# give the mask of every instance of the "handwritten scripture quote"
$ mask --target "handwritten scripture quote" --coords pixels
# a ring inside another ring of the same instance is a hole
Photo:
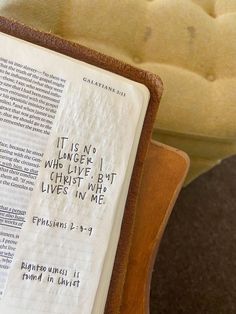
[[[117,173],[114,171],[107,171],[106,160],[100,155],[95,146],[91,145],[84,145],[78,142],[71,141],[68,137],[58,137],[54,145],[54,155],[49,159],[44,160],[42,166],[45,170],[45,176],[40,181],[41,193],[71,198],[71,196],[81,202],[91,203],[97,205],[96,208],[106,204],[106,196],[111,188],[115,183],[117,179]],[[43,283],[69,288],[79,288],[81,284],[81,271],[83,272],[84,265],[79,271],[78,268],[58,267],[54,265],[36,264],[23,260],[20,265],[21,279],[23,281]],[[94,228],[90,223],[82,221],[66,221],[61,218],[49,218],[41,216],[33,215],[31,221],[35,226],[80,233],[85,237],[91,237],[94,233]]]
[[[42,193],[53,194],[73,195],[73,197],[83,201],[88,200],[93,203],[100,205],[104,205],[106,202],[106,194],[114,183],[118,174],[113,171],[106,171],[105,162],[103,157],[97,158],[97,148],[91,145],[82,145],[78,142],[70,142],[69,137],[61,137],[57,139],[56,147],[57,155],[55,159],[46,160],[43,167],[50,170],[48,173],[48,177],[46,181],[42,181],[41,188]]]

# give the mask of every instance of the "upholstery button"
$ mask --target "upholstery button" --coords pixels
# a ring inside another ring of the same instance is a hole
[[[216,78],[214,74],[208,74],[207,77],[206,77],[208,81],[215,81]]]
[[[141,63],[142,61],[143,60],[139,57],[137,56],[134,56],[133,59],[134,62],[137,63]]]

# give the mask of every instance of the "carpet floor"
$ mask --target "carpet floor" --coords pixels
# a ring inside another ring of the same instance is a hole
[[[236,157],[231,157],[207,173],[197,179],[187,187],[183,189],[174,208],[160,246],[153,273],[151,291],[151,314],[236,314],[236,308]]]

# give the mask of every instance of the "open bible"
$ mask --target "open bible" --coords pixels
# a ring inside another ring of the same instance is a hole
[[[93,51],[49,34],[48,35],[0,17],[0,222],[0,312],[6,314],[47,313],[62,314],[66,313],[99,314],[105,311],[115,313],[112,308],[114,298],[118,298],[122,286],[131,237],[137,197],[143,165],[162,88],[160,80],[157,76],[135,68]]]

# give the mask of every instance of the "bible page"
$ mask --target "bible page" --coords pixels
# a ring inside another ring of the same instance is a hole
[[[105,298],[109,283],[101,283],[101,277],[109,255],[110,265],[105,267],[111,272],[124,208],[139,138],[149,98],[149,92],[145,86],[92,66],[4,34],[0,34],[0,224],[0,313],[14,314],[41,313],[59,314],[70,313],[97,314],[97,307],[103,311],[105,299],[99,307],[95,306],[101,287]],[[111,234],[113,243],[112,247],[113,255],[109,253]]]

